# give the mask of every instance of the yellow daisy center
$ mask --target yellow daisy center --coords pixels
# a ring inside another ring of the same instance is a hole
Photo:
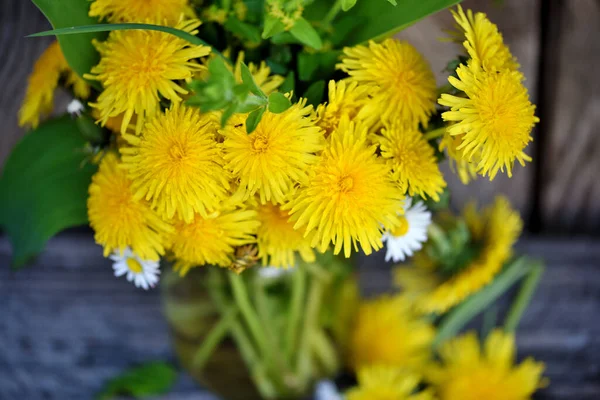
[[[141,264],[137,259],[133,258],[128,258],[126,261],[127,266],[132,273],[138,274],[142,272],[143,268]]]
[[[400,216],[399,219],[400,220],[400,224],[396,227],[392,229],[391,234],[396,237],[400,237],[406,235],[409,229],[409,224],[407,218],[403,216]]]

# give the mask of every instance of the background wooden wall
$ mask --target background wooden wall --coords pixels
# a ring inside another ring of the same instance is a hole
[[[453,193],[452,204],[459,209],[468,199],[477,198],[480,203],[489,202],[497,193],[505,194],[523,212],[529,228],[534,232],[569,234],[573,233],[600,234],[600,140],[598,129],[600,121],[600,56],[600,1],[593,0],[465,0],[463,6],[486,12],[492,21],[498,24],[513,52],[518,58],[526,77],[532,100],[538,104],[537,114],[542,120],[534,135],[535,140],[528,150],[535,160],[524,168],[517,165],[512,180],[502,175],[492,182],[482,179],[464,187],[445,165],[446,175]],[[1,0],[0,5],[0,80],[2,87],[0,94],[0,170],[12,147],[25,132],[17,126],[17,112],[23,97],[27,76],[34,62],[52,39],[48,38],[26,39],[24,35],[49,28],[44,18],[29,0]],[[444,66],[460,52],[460,46],[437,40],[445,35],[443,30],[452,29],[453,23],[450,12],[443,12],[426,19],[402,32],[399,37],[413,43],[430,61],[440,84],[445,82]],[[57,96],[57,109],[62,110],[68,100],[66,96]]]

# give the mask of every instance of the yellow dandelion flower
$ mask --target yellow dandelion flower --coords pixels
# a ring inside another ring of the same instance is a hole
[[[175,26],[180,20],[182,16],[190,17],[194,17],[194,13],[187,0],[94,0],[90,6],[89,15],[113,23],[128,23],[135,22],[142,23],[150,21],[156,23],[171,26]]]
[[[328,85],[328,99],[327,103],[321,104],[316,108],[317,119],[317,123],[321,128],[325,130],[326,136],[330,135],[336,129],[343,118],[347,118],[350,120],[354,120],[363,106],[368,103],[368,88],[365,86],[359,86],[357,82],[346,82],[345,80],[337,81],[331,80]]]
[[[531,134],[533,127],[539,120],[534,114],[535,106],[530,102],[527,90],[522,84],[519,74],[513,71],[504,71],[484,73],[475,61],[466,66],[461,64],[457,69],[458,79],[450,76],[449,81],[452,85],[466,94],[466,98],[442,93],[438,103],[452,109],[442,114],[443,120],[457,122],[448,127],[448,133],[452,135],[462,135],[462,143],[456,148],[462,151],[468,161],[472,161],[474,155],[478,157],[477,170],[483,176],[489,175],[490,180],[506,168],[508,176],[512,176],[512,168],[516,159],[522,165],[531,160],[523,151],[532,139]]]
[[[479,12],[474,14],[470,9],[465,13],[460,5],[459,5],[456,11],[452,10],[454,18],[463,34],[466,39],[463,44],[470,58],[478,61],[485,71],[494,72],[504,70],[518,71],[519,65],[517,61],[505,44],[503,38],[496,25],[491,22],[484,13]]]
[[[385,121],[396,119],[409,124],[421,124],[426,126],[430,117],[435,110],[436,88],[435,76],[425,58],[411,45],[405,42],[394,39],[387,39],[381,43],[369,42],[368,46],[361,45],[344,49],[344,56],[341,63],[336,67],[350,75],[349,80],[354,81],[361,85],[369,85],[371,99],[361,113],[365,118],[378,119]]]
[[[116,250],[122,253],[128,246],[142,259],[156,261],[165,251],[164,246],[172,227],[158,216],[149,206],[146,202],[134,199],[131,189],[131,183],[122,170],[117,156],[111,152],[107,152],[101,161],[98,172],[93,176],[89,189],[89,196],[87,204],[90,224],[94,230],[96,242],[104,247],[104,257]]]
[[[518,213],[512,209],[506,198],[499,197],[492,206],[480,213],[476,211],[474,204],[470,204],[464,211],[464,219],[469,229],[472,243],[477,250],[473,257],[465,265],[461,265],[453,271],[441,273],[444,266],[430,258],[427,248],[431,243],[427,244],[424,249],[415,256],[412,267],[398,267],[395,272],[395,282],[402,287],[407,296],[413,299],[417,309],[425,313],[442,313],[453,307],[491,282],[512,255],[512,248],[522,229],[522,221]]]
[[[350,257],[353,245],[358,252],[358,242],[366,255],[383,247],[381,239],[383,231],[399,225],[398,206],[403,198],[403,194],[390,178],[389,169],[385,162],[375,154],[376,146],[367,146],[367,130],[364,126],[344,120],[338,129],[330,136],[328,145],[323,152],[319,161],[311,170],[309,179],[306,185],[300,188],[290,206],[295,229],[304,228],[305,236],[312,237],[312,246],[324,250],[331,242],[334,246],[334,253],[339,254],[343,247],[345,257]]]
[[[180,220],[174,224],[175,231],[171,243],[171,250],[175,259],[175,269],[184,275],[193,267],[205,265],[215,265],[227,267],[232,263],[235,251],[235,247],[255,242],[254,235],[259,225],[256,216],[256,210],[234,209],[224,209],[216,211],[205,217],[197,214],[190,224]]]
[[[263,265],[286,268],[295,265],[295,254],[297,251],[305,262],[312,262],[316,259],[311,246],[310,240],[304,237],[302,231],[295,230],[292,222],[289,222],[289,212],[281,209],[280,207],[271,203],[268,203],[257,206],[258,220],[261,224],[257,233],[258,255],[263,259]]]
[[[395,121],[385,125],[381,132],[381,136],[374,135],[371,137],[374,142],[378,143],[381,151],[381,156],[386,160],[392,171],[392,177],[399,185],[403,193],[407,193],[411,196],[418,195],[424,198],[428,196],[437,201],[446,184],[438,165],[434,150],[428,143],[423,134],[416,128]]]
[[[350,335],[350,363],[354,370],[373,365],[385,365],[419,372],[430,359],[430,347],[435,335],[435,331],[432,325],[415,314],[407,301],[399,297],[391,297],[386,296],[373,300],[365,301],[359,306]]]
[[[520,364],[515,364],[515,355],[516,351],[514,335],[502,331],[497,329],[490,333],[482,347],[476,334],[472,332],[451,340],[443,345],[440,351],[441,362],[432,366],[426,377],[432,384],[440,400],[453,400],[457,399],[466,400],[523,400],[530,399],[536,390],[546,386],[547,382],[542,376],[545,365],[529,357]]]
[[[244,200],[258,193],[261,203],[269,201],[280,204],[285,201],[286,197],[296,184],[306,182],[308,167],[318,161],[317,153],[322,149],[324,142],[322,131],[314,124],[314,120],[310,118],[312,107],[305,107],[303,102],[295,104],[283,113],[277,114],[266,111],[256,129],[251,134],[247,134],[245,124],[246,115],[237,114],[233,116],[227,126],[221,132],[225,138],[223,145],[227,167],[239,182],[238,192],[234,197]]]
[[[285,78],[279,75],[271,74],[271,70],[263,60],[258,66],[251,62],[247,64],[249,70],[254,79],[255,83],[260,87],[262,91],[268,95],[276,90],[284,82]],[[237,81],[241,83],[242,82],[241,65],[244,61],[245,56],[244,52],[239,52],[238,55],[234,71],[233,71]]]
[[[446,151],[449,161],[450,168],[453,172],[457,173],[462,183],[466,185],[476,178],[477,174],[477,158],[475,153],[472,162],[468,161],[461,150],[458,150],[458,146],[462,143],[462,135],[458,135],[452,136],[446,132],[442,137],[439,144],[439,151],[443,152]]]
[[[141,136],[127,134],[123,136],[130,145],[120,149],[123,156],[123,166],[132,182],[132,187],[136,199],[146,198],[163,218],[168,219],[175,215],[187,222],[191,222],[196,212],[205,217],[211,212],[217,209],[226,196],[229,188],[228,175],[223,169],[224,162],[220,149],[215,140],[216,131],[211,116],[203,114],[197,109],[176,105],[147,123]]]
[[[91,106],[99,109],[101,113],[100,121],[104,126],[110,118],[124,114],[120,132],[125,132],[134,114],[137,115],[136,126],[136,133],[140,133],[146,118],[154,116],[159,110],[160,97],[178,103],[181,99],[180,95],[188,92],[175,80],[190,80],[195,72],[205,67],[192,60],[209,55],[210,47],[192,45],[187,41],[163,32],[142,30],[129,30],[127,31],[113,31],[105,42],[93,42],[102,57],[100,63],[92,68],[91,74],[87,74],[86,78],[96,80],[102,83],[104,89],[95,103],[90,103]],[[196,19],[177,24],[177,28],[193,34],[197,33],[196,28],[201,24]]]
[[[65,75],[65,80],[66,86],[72,87],[75,95],[80,98],[85,99],[90,96],[90,88],[84,80],[71,70],[61,50],[58,42],[54,41],[50,45],[42,54],[36,62],[34,66],[33,70],[28,79],[26,94],[19,112],[19,126],[31,125],[35,129],[39,124],[40,118],[51,113],[53,109],[54,97],[54,93],[58,85],[61,76]]]
[[[374,367],[364,368],[358,371],[358,382],[359,386],[351,389],[347,392],[345,398],[348,400],[434,400],[435,398],[432,392],[428,390],[421,392],[417,392],[421,378],[416,374],[404,371],[397,368],[386,366],[372,366]]]

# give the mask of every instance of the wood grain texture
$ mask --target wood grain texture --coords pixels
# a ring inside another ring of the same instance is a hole
[[[557,231],[600,233],[600,109],[600,79],[598,73],[600,65],[600,2],[594,0],[562,1],[551,0],[551,26],[558,31],[551,39],[552,63],[544,83],[547,94],[547,105],[544,111],[547,129],[543,152],[545,156],[541,179],[542,228]]]
[[[161,315],[159,292],[137,290],[123,279],[113,278],[110,262],[102,257],[100,249],[89,236],[62,235],[50,241],[47,249],[32,267],[13,273],[8,268],[10,250],[6,239],[0,239],[0,367],[0,400],[39,399],[75,400],[88,399],[101,388],[103,382],[133,364],[159,359],[173,359],[168,329]],[[600,398],[600,324],[596,321],[600,311],[600,242],[588,240],[557,241],[553,240],[523,240],[519,249],[547,261],[547,271],[519,329],[518,340],[520,358],[531,355],[545,362],[552,384],[540,394],[539,399],[569,399],[588,400]],[[389,265],[383,264],[383,253],[362,260],[361,272],[366,293],[377,293],[389,287]],[[183,374],[174,391],[161,399],[180,400],[194,399],[208,400],[187,375]]]
[[[540,47],[540,27],[539,22],[540,0],[505,0],[500,5],[492,1],[483,1],[467,0],[462,3],[463,8],[486,13],[491,21],[497,24],[513,54],[517,57],[527,79],[526,84],[534,102],[537,89],[537,63]],[[500,174],[491,182],[485,178],[481,178],[465,186],[450,169],[447,163],[443,163],[443,172],[452,194],[451,203],[455,208],[461,209],[465,203],[474,198],[481,204],[489,204],[497,194],[503,194],[508,197],[514,206],[525,214],[529,213],[529,206],[532,193],[533,168],[531,163],[524,168],[517,164],[514,169],[512,178],[508,178],[505,174]],[[448,36],[445,31],[454,30],[454,21],[449,11],[443,11],[421,21],[398,34],[397,37],[409,41],[428,59],[436,76],[439,85],[446,84],[448,73],[444,72],[447,63],[463,52],[462,45],[438,40]],[[532,153],[531,145],[528,154]]]

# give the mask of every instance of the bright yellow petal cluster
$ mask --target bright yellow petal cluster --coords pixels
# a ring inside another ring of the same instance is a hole
[[[257,218],[260,224],[257,234],[258,254],[262,259],[263,265],[286,268],[295,265],[295,253],[298,252],[304,261],[311,262],[315,260],[315,256],[309,239],[304,237],[302,231],[293,229],[294,224],[289,221],[289,211],[283,210],[278,206],[268,202],[257,207]]]
[[[420,377],[413,373],[407,372],[401,369],[387,366],[374,366],[372,367],[364,368],[358,371],[358,387],[350,389],[346,394],[345,398],[348,400],[433,400],[436,398],[430,390],[418,392]],[[378,340],[374,337],[373,340]]]
[[[483,72],[477,62],[473,61],[466,66],[461,64],[457,70],[458,79],[450,76],[449,80],[452,85],[465,93],[466,97],[443,94],[439,100],[440,105],[448,106],[452,110],[442,113],[443,120],[453,122],[447,130],[450,135],[461,135],[462,141],[456,149],[462,151],[467,161],[472,161],[474,156],[478,161],[477,166],[478,173],[491,179],[506,168],[508,176],[512,176],[512,168],[516,159],[521,165],[532,159],[522,151],[532,139],[531,132],[533,127],[539,120],[535,115],[535,106],[530,102],[527,90],[521,83],[521,75],[517,72],[506,70],[489,73]]]
[[[244,245],[255,241],[254,235],[259,225],[256,219],[256,211],[239,208],[218,210],[204,217],[197,213],[190,224],[180,220],[174,224],[175,232],[171,239],[171,250],[176,260],[175,267],[182,275],[186,274],[190,268],[207,264],[225,267],[231,266],[236,246]]]
[[[251,134],[247,133],[245,125],[246,115],[238,114],[232,117],[222,133],[225,139],[223,144],[226,167],[239,182],[238,192],[233,196],[243,201],[257,193],[262,204],[269,201],[282,204],[296,185],[306,183],[308,178],[307,172],[310,166],[318,161],[317,153],[323,148],[324,142],[322,131],[315,124],[311,115],[312,107],[304,107],[303,103],[297,103],[284,112],[277,114],[266,111],[257,127]]]
[[[90,6],[89,15],[93,17],[99,17],[101,21],[105,19],[109,22],[114,23],[129,23],[133,22],[144,23],[149,21],[162,25],[175,26],[183,16],[190,17],[194,17],[194,13],[189,4],[189,0],[94,0]]]
[[[295,229],[303,228],[306,236],[312,237],[312,245],[325,250],[331,242],[334,246],[334,254],[339,254],[343,247],[345,257],[349,257],[353,247],[358,251],[358,243],[366,255],[382,247],[382,231],[399,225],[398,206],[403,198],[403,194],[390,178],[389,168],[385,162],[375,154],[376,146],[367,146],[367,130],[364,126],[346,121],[341,123],[339,128],[329,138],[328,145],[323,152],[319,161],[311,170],[308,182],[296,192],[290,206]]]
[[[228,194],[229,185],[228,174],[223,171],[224,162],[221,150],[215,139],[216,132],[213,116],[209,114],[201,114],[198,109],[177,105],[163,113],[159,114],[145,125],[142,136],[129,134],[123,135],[129,145],[120,149],[123,156],[123,166],[132,182],[132,186],[136,199],[145,198],[163,218],[169,219],[175,216],[188,222],[192,221],[196,212],[205,217],[217,208]]]
[[[402,191],[412,196],[419,195],[424,198],[428,196],[437,201],[446,184],[438,165],[433,148],[428,143],[423,134],[414,127],[394,121],[385,125],[381,132],[381,136],[372,136],[373,140],[379,143],[382,158],[386,159],[392,171],[392,177],[399,185]]]
[[[408,268],[398,267],[395,272],[396,283],[403,288],[408,297],[413,298],[417,309],[425,313],[442,313],[459,303],[491,282],[512,255],[512,248],[522,229],[522,221],[518,213],[510,207],[509,201],[502,197],[498,197],[492,206],[479,213],[472,204],[466,208],[464,218],[468,226],[473,241],[482,247],[477,257],[454,274],[443,279],[437,272],[438,267],[429,257],[426,251],[421,251],[413,260],[413,266]]]
[[[19,126],[25,126],[29,125],[35,128],[39,125],[40,118],[52,112],[54,100],[54,93],[58,85],[61,76],[65,75],[66,81],[66,85],[72,87],[75,95],[83,100],[90,96],[90,87],[75,72],[71,70],[61,50],[58,42],[54,41],[50,45],[42,54],[36,62],[28,80],[27,90],[21,107],[19,111]]]
[[[100,164],[98,172],[93,176],[89,189],[89,196],[87,204],[90,224],[94,230],[96,242],[104,247],[104,255],[107,256],[115,250],[124,251],[129,245],[135,254],[145,260],[158,260],[160,255],[164,254],[168,236],[172,231],[172,227],[155,213],[146,202],[135,199],[131,190],[131,183],[121,168],[120,162],[115,154],[107,151]]]
[[[487,337],[483,349],[475,333],[470,333],[452,340],[443,345],[440,351],[441,362],[431,368],[428,377],[436,391],[440,400],[453,400],[457,399],[466,400],[529,400],[537,389],[545,386],[546,380],[542,378],[544,364],[528,358],[518,365],[515,364],[515,336],[496,329]]]
[[[365,301],[359,306],[351,332],[350,343],[350,363],[355,371],[364,367],[376,365],[384,365],[417,372],[421,372],[426,363],[430,360],[430,347],[435,335],[435,330],[431,324],[415,314],[409,302],[399,297],[383,297],[373,300]]]
[[[199,45],[192,45],[188,42],[173,35],[157,31],[139,30],[130,30],[126,31],[113,31],[105,42],[94,43],[102,58],[99,64],[92,68],[91,74],[87,74],[86,78],[96,80],[102,83],[104,89],[95,103],[89,105],[100,110],[100,122],[105,125],[109,118],[124,114],[120,132],[125,133],[133,115],[137,116],[135,133],[139,134],[147,117],[152,117],[159,112],[161,97],[174,102],[180,102],[182,94],[186,94],[187,90],[174,81],[192,79],[193,73],[205,67],[193,60],[209,55],[210,47]],[[196,28],[201,24],[196,19],[177,24],[177,28],[193,34],[197,33]]]
[[[347,80],[356,82],[360,85],[369,86],[371,99],[361,113],[361,117],[370,120],[381,120],[385,122],[395,119],[407,124],[427,126],[429,118],[435,110],[436,88],[436,83],[434,75],[426,59],[411,45],[405,42],[394,39],[387,39],[381,43],[369,42],[368,46],[361,45],[344,49],[344,55],[341,63],[336,66],[351,76]]]
[[[359,86],[357,82],[348,82],[344,80],[338,81],[330,80],[328,86],[328,102],[318,105],[316,110],[317,118],[317,125],[321,127],[325,132],[328,137],[333,131],[337,129],[342,119],[346,118],[350,120],[357,118],[359,112],[369,100],[367,86]]]
[[[517,61],[505,44],[503,38],[496,25],[491,22],[484,13],[479,12],[474,14],[470,9],[465,13],[459,4],[456,11],[452,11],[454,18],[462,32],[465,39],[463,44],[470,58],[477,61],[483,68],[486,72],[493,72],[507,70],[518,71],[519,65]]]

